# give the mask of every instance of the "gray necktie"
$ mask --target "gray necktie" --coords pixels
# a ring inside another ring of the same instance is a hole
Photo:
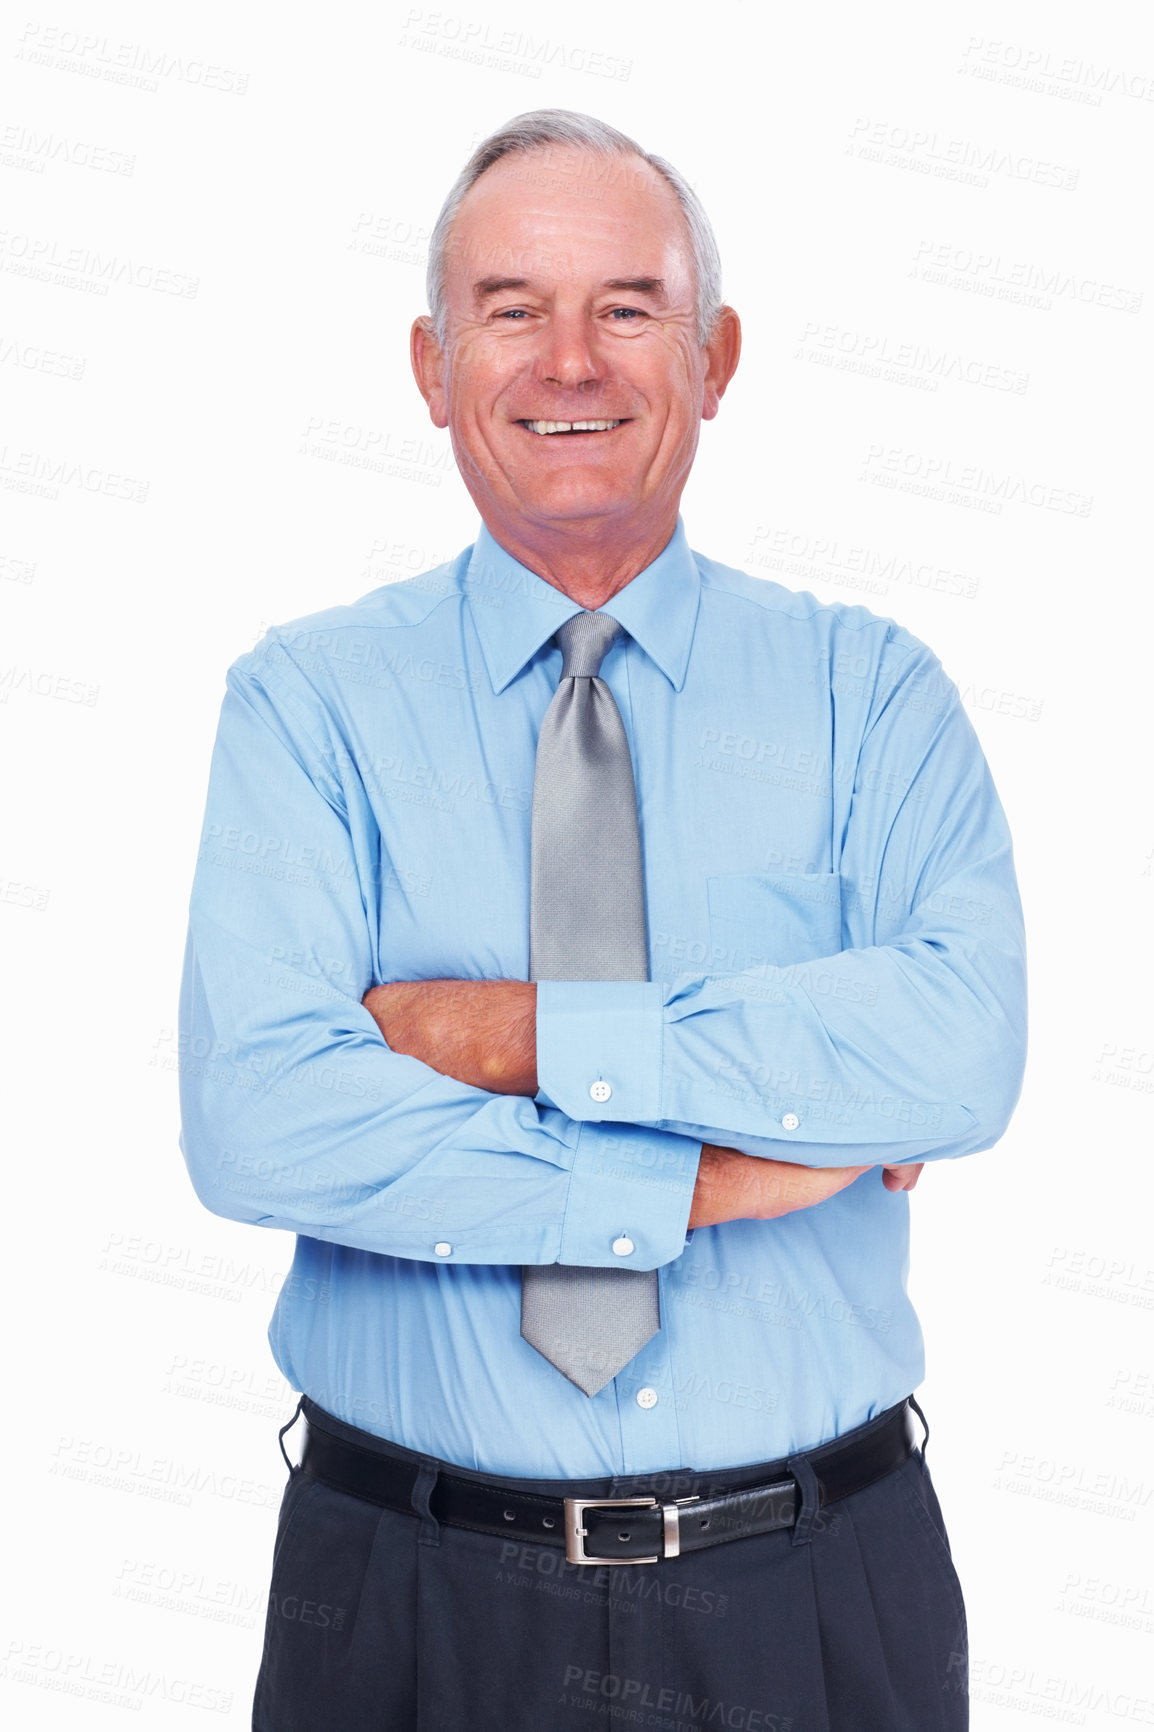
[[[571,619],[556,633],[564,657],[560,683],[542,723],[537,750],[532,816],[530,978],[534,980],[648,980],[645,906],[635,789],[628,743],[614,697],[597,672],[620,627],[607,613],[582,612]],[[521,1335],[587,1395],[593,1396],[633,1358],[660,1327],[657,1272],[587,1266],[535,1265],[522,1268]]]

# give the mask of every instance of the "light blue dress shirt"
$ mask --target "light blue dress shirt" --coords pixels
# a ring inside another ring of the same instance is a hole
[[[269,1336],[285,1378],[347,1423],[482,1472],[570,1478],[761,1461],[838,1436],[906,1396],[923,1378],[921,1331],[906,1293],[909,1199],[884,1189],[880,1166],[984,1150],[1003,1133],[1019,1091],[1025,1047],[1024,944],[1007,824],[959,695],[927,647],[859,606],[827,605],[691,553],[681,523],[661,555],[606,605],[625,629],[601,668],[621,711],[635,766],[646,881],[652,980],[642,983],[542,983],[538,990],[539,1096],[488,1095],[389,1049],[360,999],[373,983],[427,978],[527,978],[531,798],[537,733],[561,672],[553,634],[577,606],[509,556],[486,531],[454,563],[273,631],[229,670],[193,895],[182,1001],[184,1153],[199,1197],[218,1214],[299,1235]],[[520,1265],[553,1262],[659,1269],[663,1328],[597,1397],[587,1398],[519,1337]],[[873,1165],[828,1202],[779,1218],[686,1231],[701,1141],[813,1166]]]

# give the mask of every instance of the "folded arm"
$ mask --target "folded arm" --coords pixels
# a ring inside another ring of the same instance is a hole
[[[528,1095],[536,1093],[536,985],[515,981],[435,980],[386,984],[372,988],[363,999],[392,1051],[404,1053],[459,1081],[501,1093]],[[688,1226],[709,1226],[736,1219],[771,1219],[819,1203],[854,1181],[869,1165],[811,1168],[784,1161],[759,1158],[707,1143],[702,1146]],[[882,1181],[889,1190],[912,1190],[922,1169],[920,1165],[885,1167]]]
[[[879,687],[867,728],[850,766],[854,797],[831,851],[834,872],[710,880],[721,955],[740,957],[733,972],[646,982],[467,983],[472,997],[453,1001],[454,983],[426,982],[380,987],[369,1001],[388,1040],[459,1077],[483,1078],[487,1087],[529,1093],[586,1124],[614,1120],[671,1132],[762,1159],[817,1168],[884,1167],[890,1188],[905,1187],[896,1169],[989,1147],[1004,1131],[1020,1087],[1025,1051],[1025,946],[1008,830],[982,752],[958,697],[929,651],[918,645]]]
[[[378,947],[382,843],[362,785],[340,741],[324,737],[268,657],[249,658],[230,674],[212,766],[202,847],[194,884],[181,1003],[182,1146],[194,1185],[207,1207],[232,1218],[408,1258],[506,1264],[555,1262],[620,1267],[611,1243],[625,1231],[635,1244],[631,1267],[651,1269],[681,1254],[699,1160],[700,1140],[611,1122],[583,1126],[554,1106],[455,1079],[389,1047],[361,998],[381,973]]]
[[[878,696],[853,764],[833,767],[855,777],[848,817],[830,845],[832,872],[710,880],[712,931],[729,962],[727,974],[691,974],[649,983],[539,983],[536,1014],[538,1096],[586,1123],[608,1114],[758,1155],[816,1166],[887,1165],[963,1155],[990,1146],[1003,1134],[1019,1092],[1026,1055],[1025,943],[1008,830],[984,757],[957,693],[925,646],[916,647]],[[590,1079],[602,1077],[612,1088],[606,1107],[590,1095]]]

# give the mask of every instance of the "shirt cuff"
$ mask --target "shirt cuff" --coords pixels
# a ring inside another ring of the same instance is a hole
[[[578,1121],[612,1121],[636,1124],[661,1120],[661,1058],[664,1021],[661,982],[568,982],[542,981],[537,983],[536,1022],[539,1098]]]
[[[563,1264],[650,1270],[674,1260],[684,1250],[701,1149],[699,1141],[669,1133],[641,1130],[625,1125],[585,1125],[581,1127],[573,1164],[558,1261]]]

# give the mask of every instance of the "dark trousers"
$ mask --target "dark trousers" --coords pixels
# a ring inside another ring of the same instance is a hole
[[[901,1469],[822,1511],[804,1507],[797,1527],[734,1541],[647,1566],[576,1566],[552,1548],[436,1524],[418,1480],[414,1515],[391,1512],[293,1471],[281,1506],[263,1657],[254,1706],[254,1732],[586,1732],[606,1724],[679,1732],[966,1732],[968,1705],[965,1611],[939,1507],[922,1454],[916,1451]],[[311,1409],[313,1421],[349,1440],[414,1461],[421,1459]],[[590,1496],[637,1496],[655,1489],[653,1475],[585,1483]],[[557,1496],[574,1493],[557,1482],[516,1480],[510,1486]],[[784,1463],[769,1463],[765,1483],[788,1477]],[[714,1490],[727,1486],[725,1472],[700,1476]]]

